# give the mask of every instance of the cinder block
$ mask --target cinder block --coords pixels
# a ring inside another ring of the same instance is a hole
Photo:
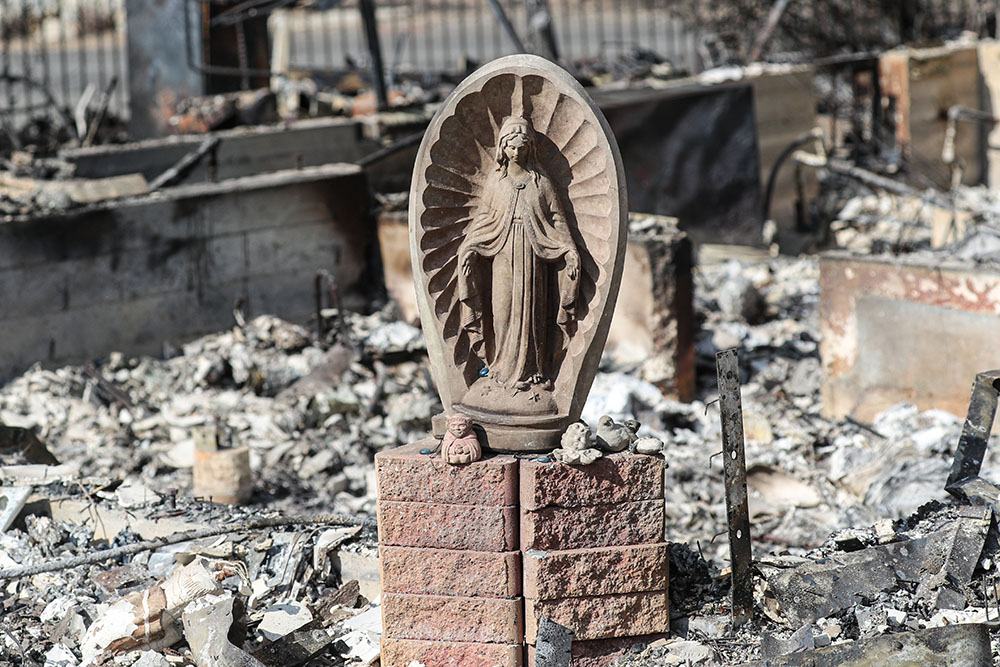
[[[668,633],[670,621],[668,595],[665,591],[544,600],[525,599],[525,639],[528,644],[535,644],[540,617],[545,616],[573,630],[575,640],[589,640]]]
[[[390,593],[384,595],[382,600],[384,637],[395,639],[415,639],[454,642],[517,644],[522,641],[524,626],[523,606],[520,599],[479,598],[427,595],[415,595]]]
[[[379,544],[386,546],[402,546],[501,552],[518,550],[518,506],[500,507],[490,506],[381,501],[377,505]]]
[[[380,552],[382,590],[387,593],[427,594],[495,598],[515,598],[521,594],[522,581],[521,556],[519,551],[494,552],[382,546]]]
[[[625,453],[606,456],[587,466],[576,466],[557,462],[541,463],[536,460],[521,460],[520,465],[520,503],[522,510],[536,510],[551,506],[563,508],[633,501],[663,499],[664,462],[662,458]]]
[[[695,366],[692,268],[693,264],[692,244],[685,233],[678,228],[676,218],[633,212],[630,216],[630,229],[622,283],[630,287],[619,295],[610,330],[606,350],[617,362],[638,366],[641,377],[657,386],[665,396],[684,401],[693,400],[695,387]]]
[[[669,551],[667,543],[659,544],[558,551],[527,551],[523,553],[524,597],[543,600],[572,597],[606,595],[663,590],[669,586]]]
[[[570,667],[609,667],[617,663],[619,659],[631,654],[637,653],[653,642],[668,635],[658,634],[639,637],[629,637],[594,640],[574,641],[572,646]],[[527,645],[527,665],[535,665],[535,646]]]
[[[537,511],[521,511],[521,550],[561,550],[657,543],[664,541],[664,512],[663,499],[565,508],[551,506]]]
[[[887,258],[854,256],[843,251],[824,254],[820,261],[820,354],[824,371],[822,381],[823,415],[836,419],[848,415],[867,422],[884,410],[902,401],[913,403],[922,410],[940,408],[963,418],[967,413],[971,384],[978,372],[1000,367],[1000,350],[995,343],[1000,324],[1000,273],[968,262],[933,263],[902,257]]]
[[[378,500],[494,506],[494,507],[516,505],[518,501],[518,462],[513,456],[492,456],[467,465],[456,466],[447,464],[439,455],[426,455],[418,453],[421,449],[437,446],[431,441],[422,441],[380,452],[375,457]]]
[[[381,644],[381,654],[380,659],[382,667],[409,667],[411,663],[416,662],[427,667],[523,667],[523,653],[521,644],[504,644],[391,639],[383,637]]]

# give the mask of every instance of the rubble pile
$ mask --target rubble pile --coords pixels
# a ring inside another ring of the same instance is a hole
[[[5,629],[0,638],[1,658],[64,666],[111,659],[116,664],[198,664],[201,650],[241,651],[266,664],[305,664],[314,655],[312,664],[372,664],[378,656],[379,613],[374,529],[363,521],[375,515],[373,453],[425,437],[441,407],[428,374],[420,331],[384,312],[368,316],[347,314],[322,336],[266,315],[166,352],[163,359],[111,356],[99,364],[48,370],[34,368],[0,389],[0,421],[7,429],[0,476],[1,494],[20,499],[24,520],[0,533],[0,569],[40,564],[204,526],[235,525],[251,517],[336,512],[358,519],[358,525],[268,529],[223,535],[123,556],[113,569],[99,563],[21,578],[3,584]],[[595,425],[601,415],[641,421],[643,431],[665,441],[667,537],[673,544],[671,594],[676,638],[636,648],[634,665],[732,663],[895,632],[915,632],[951,623],[985,621],[993,602],[993,557],[982,549],[997,540],[989,509],[953,506],[943,488],[962,427],[959,417],[900,404],[869,424],[820,418],[817,337],[818,269],[816,259],[779,257],[762,261],[709,263],[697,269],[699,399],[687,405],[673,401],[606,356],[583,413]],[[728,626],[728,556],[722,466],[717,455],[721,439],[714,373],[715,351],[739,347],[754,554],[758,574],[755,622],[734,633]],[[138,592],[154,590],[196,563],[208,575],[193,599],[165,610],[159,639],[108,637],[98,624]],[[222,448],[248,447],[253,489],[248,505],[232,508],[192,494],[198,433],[211,428]],[[229,645],[212,650],[194,618],[231,628]],[[864,596],[848,594],[858,583],[854,570],[866,571]],[[988,451],[983,477],[1000,466]],[[117,655],[109,646],[141,648]],[[818,588],[800,591],[803,580]],[[851,582],[843,595],[837,582]]]

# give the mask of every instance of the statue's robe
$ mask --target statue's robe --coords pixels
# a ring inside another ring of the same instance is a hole
[[[474,212],[458,252],[459,298],[462,303],[462,326],[469,335],[473,352],[485,360],[491,377],[505,385],[538,379],[552,380],[553,364],[562,354],[574,321],[580,274],[579,255],[568,226],[564,209],[552,182],[540,171],[530,171],[518,179],[498,171],[491,174],[483,191],[483,205]],[[570,277],[566,259],[571,253],[578,267],[575,276]],[[468,264],[472,268],[467,277],[462,270]]]

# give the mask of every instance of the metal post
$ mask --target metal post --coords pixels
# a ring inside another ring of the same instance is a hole
[[[359,0],[359,6],[365,30],[368,48],[371,60],[372,73],[375,89],[378,110],[382,111],[388,108],[388,103],[382,55],[377,26],[374,0]]]
[[[742,412],[739,376],[738,355],[735,348],[718,352],[716,361],[721,417],[727,514],[731,562],[732,619],[734,627],[739,627],[752,617],[753,606],[751,567],[752,561],[749,531],[750,527],[748,505]]]
[[[525,47],[503,8],[500,4],[498,0],[488,0],[495,17],[509,38],[513,43],[517,53],[528,53]]]

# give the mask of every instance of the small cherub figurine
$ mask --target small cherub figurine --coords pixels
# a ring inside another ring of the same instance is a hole
[[[472,422],[469,417],[459,414],[454,414],[447,419],[447,429],[443,438],[441,449],[442,458],[449,464],[455,465],[469,463],[479,460],[482,456],[482,450],[472,426]]]

